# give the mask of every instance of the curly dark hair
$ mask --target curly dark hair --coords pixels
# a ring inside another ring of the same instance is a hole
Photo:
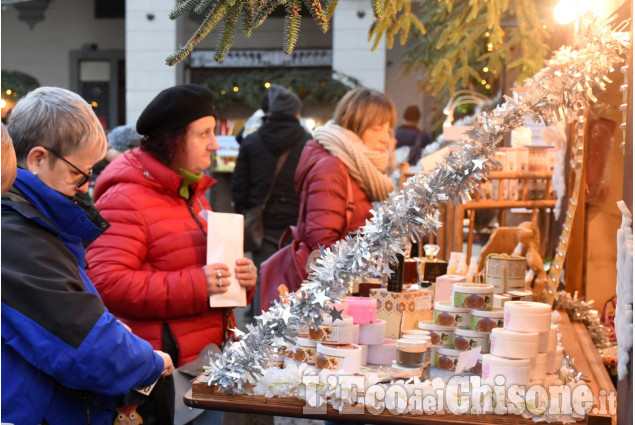
[[[169,166],[179,145],[184,142],[187,129],[187,125],[178,129],[169,131],[152,136],[144,136],[141,140],[140,145],[140,149],[149,153],[163,163]]]

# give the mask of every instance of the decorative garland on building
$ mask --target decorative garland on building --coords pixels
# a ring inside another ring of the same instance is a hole
[[[524,124],[525,115],[549,125],[562,119],[573,120],[581,108],[596,100],[592,93],[594,89],[604,90],[606,83],[612,82],[607,76],[613,67],[624,61],[621,57],[628,46],[628,34],[613,31],[605,24],[588,21],[582,24],[579,50],[564,47],[557,51],[544,69],[522,87],[516,87],[511,97],[493,111],[480,114],[474,128],[460,144],[458,152],[447,156],[446,161],[429,174],[419,174],[409,178],[404,190],[372,211],[374,217],[354,236],[348,236],[328,249],[323,249],[309,281],[284,303],[276,301],[269,310],[256,318],[256,324],[247,326],[248,333],[236,331],[239,340],[228,346],[222,354],[211,360],[207,382],[228,393],[249,393],[245,385],[258,383],[266,371],[270,355],[282,347],[293,344],[301,329],[318,326],[323,320],[322,315],[332,313],[331,303],[346,295],[351,280],[360,280],[370,274],[385,276],[390,273],[389,263],[396,260],[395,254],[403,253],[402,246],[421,232],[436,231],[441,224],[439,220],[439,206],[449,200],[456,204],[470,199],[470,192],[478,189],[478,184],[486,178],[493,167],[500,165],[493,157],[496,147],[509,131]]]

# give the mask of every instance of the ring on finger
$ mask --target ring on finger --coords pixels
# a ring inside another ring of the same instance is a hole
[[[219,270],[217,270],[216,273],[217,278],[220,280],[222,277],[222,272]]]
[[[224,286],[224,282],[221,280],[219,280],[218,284],[217,282],[217,287],[222,288]]]

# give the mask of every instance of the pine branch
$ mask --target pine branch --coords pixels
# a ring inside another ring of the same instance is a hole
[[[371,4],[375,19],[382,19],[383,17],[385,6],[385,0],[371,0]]]
[[[227,16],[225,19],[225,25],[218,42],[214,56],[215,61],[222,62],[225,56],[233,44],[236,27],[240,15],[241,3],[235,3],[228,9]]]
[[[302,6],[299,0],[290,0],[285,6],[287,14],[285,17],[284,36],[284,53],[291,54],[298,40],[301,22],[301,17],[300,13]]]
[[[186,12],[193,8],[200,0],[185,0],[183,3],[177,4],[174,8],[170,13],[169,17],[171,20],[175,20]]]
[[[339,1],[340,0],[330,0],[326,10],[326,17],[327,21],[330,21],[332,19],[335,9],[336,8]]]
[[[194,12],[197,14],[202,14],[214,0],[198,0],[201,2],[194,8]]]
[[[264,4],[261,0],[261,4],[259,8],[256,9],[255,20],[254,18],[255,23],[254,27],[258,27],[266,20],[276,7],[283,3],[278,0],[264,0]]]
[[[256,1],[254,0],[244,0],[243,5],[243,10],[244,14],[243,19],[243,33],[246,38],[249,38],[255,25]]]
[[[328,30],[328,22],[325,11],[324,11],[320,0],[304,0],[304,3],[323,33],[326,33]]]
[[[180,48],[166,59],[166,63],[170,66],[172,66],[186,58],[193,50],[194,46],[207,36],[220,21],[227,11],[227,7],[225,3],[217,3],[213,9],[208,14],[195,33],[185,45]]]

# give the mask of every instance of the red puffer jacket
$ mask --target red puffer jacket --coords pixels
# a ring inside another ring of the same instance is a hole
[[[337,158],[324,149],[318,142],[311,140],[306,144],[297,167],[295,177],[295,187],[301,198],[306,196],[306,207],[305,232],[301,237],[311,250],[318,249],[318,244],[328,247],[340,239],[342,235],[356,230],[365,224],[365,220],[371,217],[370,210],[372,206],[370,201],[357,182],[351,178],[354,207],[353,213],[347,230],[343,232],[346,221],[347,181],[346,177],[348,172],[344,164]],[[303,187],[306,193],[302,193]]]
[[[100,293],[108,309],[127,323],[135,334],[149,341],[155,349],[161,350],[163,324],[167,324],[179,349],[179,365],[195,359],[204,346],[210,343],[222,344],[225,324],[232,310],[209,307],[205,274],[202,268],[206,263],[207,237],[207,224],[199,215],[202,209],[211,209],[204,194],[215,181],[205,174],[199,182],[190,185],[194,192],[188,201],[179,195],[182,177],[147,153],[137,148],[118,157],[100,175],[94,190],[95,203],[104,218],[110,222],[111,227],[87,249],[88,274]]]

